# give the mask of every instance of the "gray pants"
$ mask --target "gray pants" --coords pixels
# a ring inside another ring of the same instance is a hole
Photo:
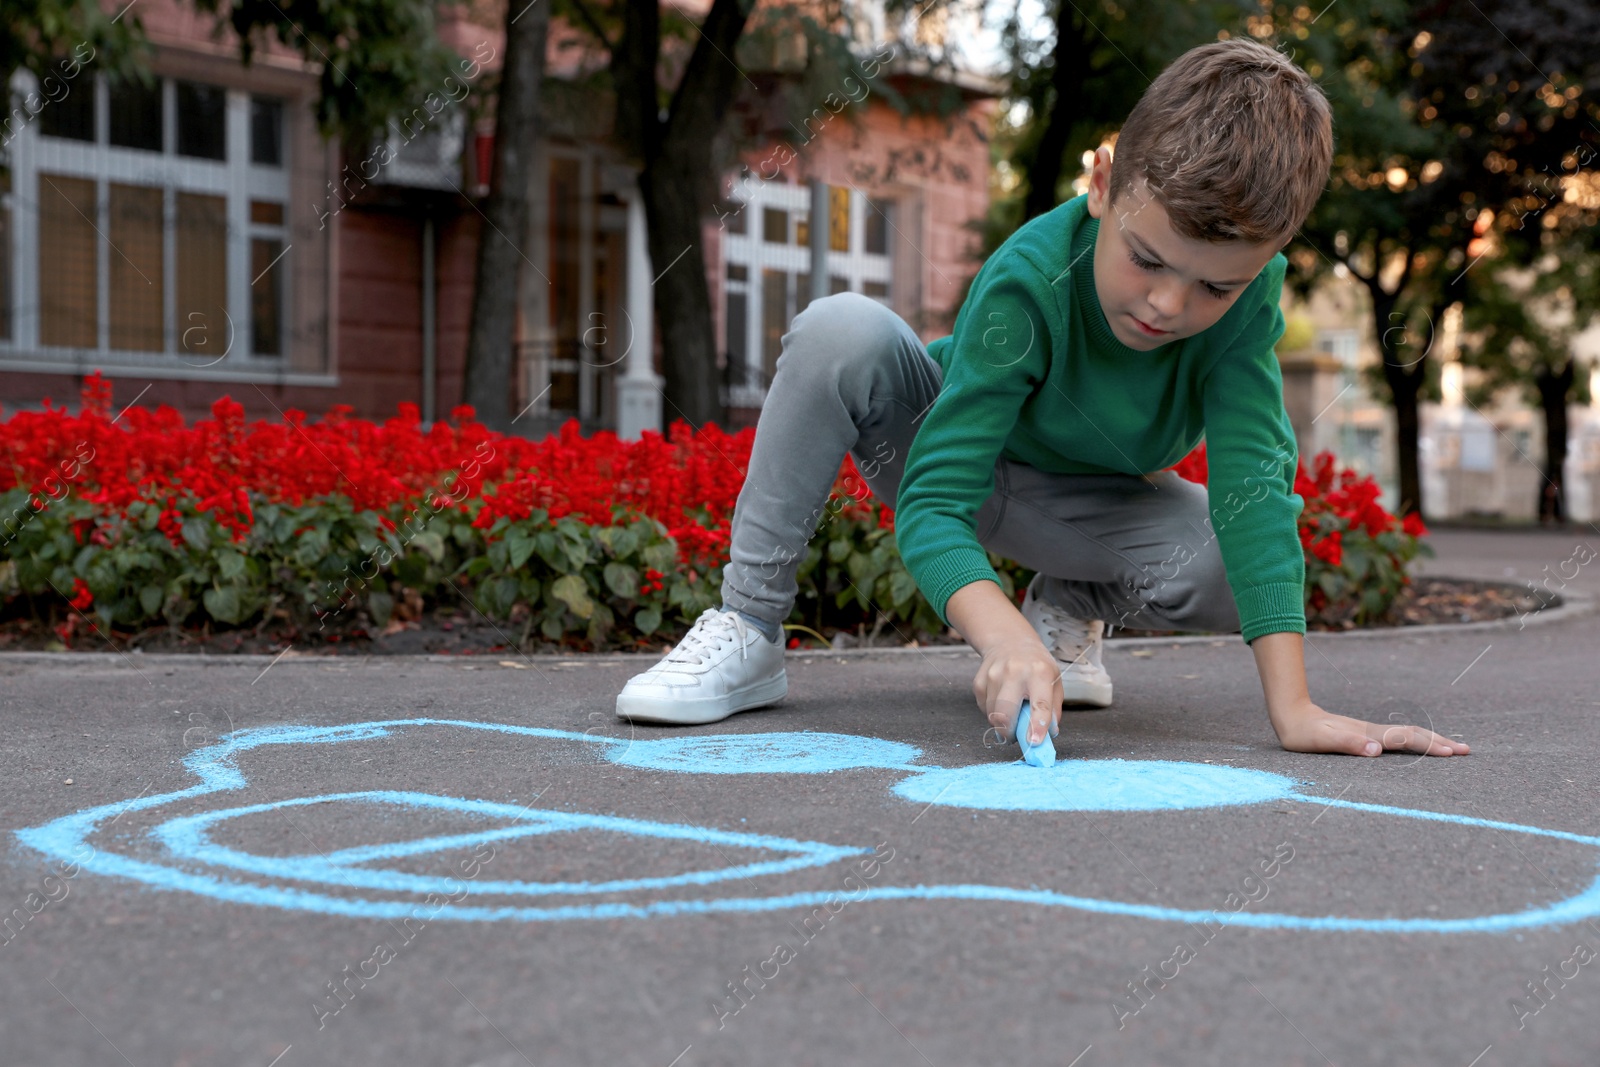
[[[721,589],[724,606],[767,620],[785,621],[797,597],[796,573],[847,450],[876,497],[893,507],[915,432],[940,391],[942,371],[910,326],[892,310],[864,295],[846,292],[813,301],[791,323],[757,427],[755,442],[731,526],[731,550]],[[1001,457],[995,465],[995,491],[976,514],[976,538],[984,548],[1047,576],[1040,595],[1075,617],[1146,629],[1237,632],[1240,622],[1216,541],[1207,521],[1207,490],[1168,471],[1145,476],[1053,474]]]

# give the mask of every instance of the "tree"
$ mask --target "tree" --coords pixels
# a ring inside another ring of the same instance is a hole
[[[1428,378],[1428,358],[1447,309],[1468,299],[1467,278],[1500,235],[1521,226],[1536,203],[1548,204],[1549,178],[1572,166],[1574,151],[1594,136],[1585,128],[1596,115],[1593,99],[1580,102],[1581,86],[1594,82],[1600,18],[1583,0],[1537,0],[1534,4],[1438,2],[1413,7],[1378,1],[1358,10],[1342,4],[1333,34],[1311,35],[1308,45],[1343,76],[1333,81],[1337,151],[1333,180],[1304,231],[1327,259],[1329,248],[1371,295],[1382,374],[1396,412],[1400,505],[1405,512],[1423,509],[1418,464],[1418,399]],[[1303,289],[1325,271],[1325,265],[1302,255],[1296,284]]]
[[[1239,25],[1258,5],[1251,0],[1228,0],[1199,4],[1186,0],[1171,0],[1142,4],[1136,19],[1129,20],[1129,9],[1110,0],[1093,5],[1053,0],[1047,20],[1038,20],[1046,35],[1038,38],[1024,22],[1022,5],[1013,5],[999,28],[1010,105],[1020,105],[1021,121],[1007,141],[1007,166],[1019,176],[1023,192],[1020,216],[1011,227],[1052,209],[1068,196],[1061,187],[1062,177],[1076,177],[1082,152],[1094,149],[1123,122],[1157,72],[1187,49],[1215,38],[1216,27]]]
[[[1484,378],[1468,397],[1475,406],[1486,404],[1494,393],[1505,387],[1519,387],[1542,412],[1545,431],[1543,474],[1535,506],[1542,523],[1560,523],[1566,520],[1564,470],[1568,444],[1568,404],[1583,399],[1586,369],[1574,355],[1573,338],[1600,315],[1600,255],[1571,241],[1566,248],[1546,250],[1533,270],[1493,269],[1476,271],[1463,316],[1463,364],[1481,369]]]
[[[8,96],[11,77],[19,70],[30,70],[41,84],[48,78],[61,76],[61,57],[73,57],[80,63],[95,62],[100,68],[128,72],[142,56],[144,42],[137,16],[123,17],[128,9],[113,13],[104,12],[94,0],[7,0],[4,29],[0,34],[0,83],[7,87]],[[13,109],[25,101],[11,100],[8,107]],[[74,52],[85,44],[88,50]]]
[[[496,104],[494,153],[489,192],[484,209],[485,228],[480,231],[465,374],[464,396],[484,424],[503,431],[510,426],[508,398],[515,325],[516,296],[530,190],[532,146],[538,131],[540,85],[544,73],[550,6],[536,0],[527,5],[511,0],[506,9],[505,46]]]
[[[1114,63],[1108,67],[1101,54],[1120,55],[1125,69],[1155,70],[1185,49],[1223,33],[1248,33],[1282,50],[1319,82],[1331,101],[1336,152],[1327,190],[1286,252],[1292,265],[1285,281],[1302,299],[1332,274],[1354,277],[1371,298],[1373,340],[1381,356],[1376,384],[1395,406],[1400,507],[1408,513],[1423,508],[1418,462],[1419,402],[1432,379],[1429,355],[1446,310],[1466,298],[1465,277],[1484,242],[1478,218],[1497,219],[1502,230],[1551,199],[1549,178],[1571,168],[1575,147],[1594,140],[1595,101],[1580,94],[1596,81],[1597,12],[1582,0],[1539,0],[1532,4],[1342,0],[1338,6],[1281,3],[1201,9],[1182,3],[1161,6],[1125,37],[1117,5],[1103,2],[1090,19],[1083,4],[1072,4],[1066,31],[1056,34],[1050,59],[1008,25],[1006,38],[1017,99],[1028,102],[1021,128],[1002,129],[1002,146],[1011,153],[1000,169],[1027,183],[1021,196],[997,203],[986,247],[994,248],[1021,220],[1054,206],[1062,173],[1076,173],[1076,156],[1113,132],[1144,88],[1143,80],[1118,99]]]
[[[818,103],[848,75],[873,80],[862,67],[879,65],[858,55],[864,35],[861,13],[836,0],[821,5],[763,6],[757,14],[753,0],[715,0],[698,25],[676,9],[650,2],[566,0],[557,8],[609,58],[603,87],[614,95],[613,143],[640,169],[639,183],[648,229],[648,248],[654,273],[653,307],[661,335],[667,419],[682,417],[696,425],[723,419],[701,222],[725,204],[721,178],[743,148],[769,143],[774,130],[800,126],[819,109]],[[881,82],[872,83],[883,99],[904,109],[949,110],[948,94],[911,102]],[[895,47],[900,55],[918,54],[937,70],[945,58],[902,41]],[[915,8],[909,0],[887,0],[891,18]]]
[[[319,68],[320,93],[315,109],[322,133],[341,137],[346,145],[360,151],[385,130],[390,119],[411,111],[427,94],[437,91],[445,78],[457,75],[457,58],[435,33],[435,0],[192,0],[197,10],[210,13],[232,29],[240,43],[241,59],[248,65],[261,38],[274,38]]]
[[[1478,334],[1466,359],[1487,371],[1487,388],[1515,384],[1527,386],[1542,410],[1546,429],[1544,476],[1537,507],[1541,522],[1565,519],[1563,472],[1567,449],[1567,407],[1584,384],[1572,355],[1571,336],[1594,317],[1598,290],[1594,256],[1600,199],[1593,162],[1600,153],[1600,102],[1591,88],[1600,83],[1600,10],[1584,0],[1539,0],[1533,3],[1467,5],[1440,1],[1423,10],[1418,20],[1427,39],[1414,70],[1421,119],[1455,130],[1463,164],[1477,164],[1467,175],[1461,199],[1477,236],[1466,271],[1487,275],[1464,294],[1464,325]],[[1486,18],[1498,33],[1483,33]]]

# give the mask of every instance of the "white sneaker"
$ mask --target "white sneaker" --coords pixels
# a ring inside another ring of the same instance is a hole
[[[718,721],[735,713],[774,704],[787,696],[782,643],[770,641],[735,612],[708,607],[674,649],[652,667],[628,680],[616,699],[617,718],[671,724],[702,724]]]
[[[1044,575],[1036,575],[1027,589],[1021,610],[1061,669],[1064,705],[1107,707],[1112,703],[1112,682],[1102,663],[1104,624],[1102,620],[1082,620],[1069,615],[1035,595]]]

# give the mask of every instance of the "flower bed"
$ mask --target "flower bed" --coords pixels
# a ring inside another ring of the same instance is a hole
[[[1305,501],[1298,524],[1306,565],[1306,610],[1308,626],[1337,629],[1388,622],[1396,599],[1410,583],[1409,563],[1419,555],[1432,555],[1432,549],[1422,541],[1428,531],[1418,515],[1396,516],[1377,503],[1381,490],[1372,476],[1338,469],[1333,454],[1324,451],[1313,458],[1311,473],[1298,464],[1294,490]],[[1173,468],[1183,477],[1204,484],[1208,475],[1204,444]]]
[[[673,424],[667,433],[624,443],[607,431],[584,438],[572,421],[541,442],[499,435],[475,422],[468,407],[424,431],[412,404],[381,424],[352,418],[344,406],[313,422],[292,409],[281,422],[245,422],[241,405],[225,397],[191,426],[170,408],[130,408],[113,417],[109,384],[91,377],[78,413],[51,406],[0,421],[0,593],[5,618],[46,621],[68,645],[90,633],[139,632],[154,626],[269,629],[290,640],[337,640],[412,618],[431,606],[467,603],[506,628],[507,644],[525,645],[534,637],[589,648],[632,645],[664,631],[679,632],[706,607],[717,604],[729,526],[755,434]],[[873,499],[847,456],[799,573],[801,597],[791,622],[819,629],[888,623],[903,632],[938,633],[944,628],[898,558],[891,510]],[[1398,522],[1376,505],[1377,487],[1320,457],[1299,487],[1308,500],[1301,530],[1308,560],[1308,614],[1334,625],[1380,619],[1406,581],[1405,565],[1418,551],[1421,524]],[[1017,597],[1031,573],[991,554],[1007,590]],[[1203,481],[1204,453],[1187,459],[1180,472]]]

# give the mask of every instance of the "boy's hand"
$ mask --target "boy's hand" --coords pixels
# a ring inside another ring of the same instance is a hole
[[[1030,628],[1029,637],[994,644],[985,651],[973,683],[974,695],[990,724],[1008,738],[1012,736],[1022,700],[1026,698],[1031,704],[1031,722],[1027,734],[1030,744],[1037,745],[1048,735],[1052,737],[1058,735],[1062,698],[1060,668]]]
[[[1060,668],[1021,612],[995,581],[982,580],[972,582],[955,591],[948,602],[947,617],[967,642],[983,657],[973,682],[974,697],[990,723],[1008,742],[1012,739],[1022,699],[1028,699],[1031,707],[1030,745],[1058,734],[1062,700]]]
[[[1433,756],[1465,755],[1470,752],[1469,746],[1415,725],[1381,725],[1346,716],[1332,714],[1313,704],[1272,716],[1273,724],[1283,748],[1290,751],[1313,753],[1342,753],[1365,756],[1376,756],[1387,750],[1406,750]]]
[[[1408,750],[1432,756],[1466,755],[1470,747],[1421,727],[1409,725],[1381,725],[1327,712],[1310,700],[1306,681],[1303,653],[1303,639],[1299,633],[1283,632],[1258,636],[1251,645],[1260,674],[1271,723],[1283,747],[1289,751],[1377,756],[1386,750]]]

